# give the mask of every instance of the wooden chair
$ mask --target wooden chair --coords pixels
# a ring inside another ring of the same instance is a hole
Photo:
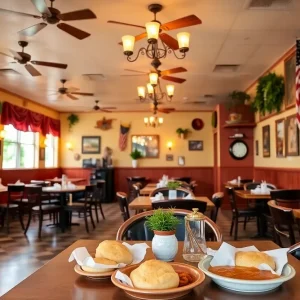
[[[79,213],[83,213],[85,222],[85,225],[87,233],[89,233],[88,219],[88,215],[90,217],[93,228],[95,228],[95,226],[92,213],[92,203],[96,200],[94,199],[95,195],[96,186],[92,185],[90,185],[85,187],[85,193],[84,202],[73,202],[72,205],[68,204],[64,207],[65,210],[70,213],[70,218],[69,222],[72,223],[72,213],[74,212]]]
[[[299,261],[300,259],[300,242],[297,243],[289,247],[288,253],[292,255],[298,259]]]
[[[203,201],[194,200],[190,199],[171,199],[173,200],[168,200],[156,201],[152,203],[152,209],[165,208],[165,209],[170,208],[183,209],[192,211],[193,208],[198,208],[199,212],[203,213],[205,212],[207,207],[207,203]]]
[[[116,240],[123,240],[126,238],[137,241],[151,241],[153,237],[153,232],[146,227],[145,222],[147,216],[151,216],[154,211],[147,211],[136,215],[132,217],[123,223],[120,227],[117,233]],[[186,215],[191,213],[191,211],[179,209],[174,209],[174,215],[180,219],[181,223],[177,227],[176,232],[176,236],[179,241],[184,241],[185,233],[185,227],[184,218]],[[211,220],[207,217],[205,217],[206,229],[210,229],[214,234],[214,239],[219,242],[222,241],[222,235],[217,225]]]
[[[146,185],[147,181],[146,177],[134,176],[136,177],[127,177],[128,187],[128,197],[127,195],[128,203],[129,203],[135,199],[136,197],[136,189],[132,186],[135,185],[138,183],[141,185],[140,189],[141,189]]]
[[[300,190],[277,190],[275,191],[271,191],[271,199],[275,201],[277,205],[285,207],[299,209],[300,207]]]
[[[39,220],[39,224],[38,237],[41,238],[41,232],[43,220],[44,215],[53,215],[54,221],[54,223],[58,223],[58,217],[61,209],[61,205],[49,204],[43,204],[42,197],[42,188],[41,186],[37,186],[35,187],[30,187],[26,188],[26,191],[28,199],[28,206],[29,214],[27,224],[24,233],[26,235],[30,225],[32,217],[33,216],[37,215]]]
[[[194,197],[194,195],[192,191],[188,189],[182,188],[178,188],[176,189],[177,193],[177,198],[183,198],[190,194]],[[164,197],[168,197],[170,188],[163,187],[165,188],[158,188],[151,192],[150,197],[154,197],[156,194],[161,193],[162,193]]]
[[[195,182],[197,181],[191,181],[190,183],[190,187],[193,193],[195,193],[196,187],[199,185]]]
[[[132,185],[132,187],[131,195],[130,199],[127,200],[131,200],[127,202],[129,203],[132,202],[134,199],[140,196],[140,191],[142,188],[142,184],[139,182],[138,182]]]
[[[99,207],[100,211],[101,214],[103,219],[105,219],[104,213],[102,208],[102,204],[103,200],[105,197],[105,188],[106,182],[103,180],[99,181],[98,180],[96,187],[96,214],[97,222],[99,222],[98,217],[97,207]]]
[[[28,202],[28,199],[24,199],[24,194],[25,186],[23,185],[9,185],[7,186],[8,190],[7,197],[8,198],[7,203],[2,203],[0,204],[1,214],[1,223],[2,227],[4,226],[4,222],[6,219],[6,230],[8,234],[9,232],[9,219],[15,215],[18,214],[21,226],[23,230],[25,229],[23,221],[23,217],[25,206]]]
[[[127,194],[123,192],[117,192],[116,195],[120,208],[124,221],[128,220],[130,218],[129,207],[128,208]]]
[[[284,237],[288,239],[291,245],[295,244],[294,225],[295,225],[293,211],[291,208],[288,208],[276,205],[276,202],[271,200],[268,204],[273,221],[276,239],[277,244],[282,247],[281,237]]]
[[[211,212],[211,221],[212,219],[215,223],[217,220],[218,212],[223,202],[224,198],[224,193],[222,192],[218,192],[214,194],[213,193],[212,200],[213,204],[214,202],[215,207]]]
[[[248,221],[249,221],[251,217],[255,217],[257,221],[258,229],[259,227],[259,222],[258,213],[256,209],[254,208],[250,208],[240,209],[237,207],[236,198],[235,192],[233,188],[229,188],[228,190],[230,203],[232,211],[232,218],[230,232],[230,236],[232,236],[233,228],[234,230],[234,240],[238,240],[238,224],[240,223],[244,223],[244,230],[246,229],[246,225]],[[244,218],[244,220],[240,220],[240,218]]]

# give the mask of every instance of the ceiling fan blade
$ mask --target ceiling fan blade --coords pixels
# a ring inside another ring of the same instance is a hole
[[[175,68],[167,70],[161,71],[161,76],[165,76],[166,75],[178,73],[184,72],[188,71],[184,68],[182,67],[179,67]]]
[[[128,69],[124,69],[124,71],[134,72],[144,74],[148,74],[148,72],[145,72],[136,70]]]
[[[64,23],[61,23],[57,24],[57,27],[62,30],[71,35],[80,40],[84,39],[90,36],[90,33],[88,33],[79,29]]]
[[[68,92],[71,93],[79,90],[79,88],[73,87],[68,87]]]
[[[158,112],[169,114],[171,112],[167,110],[157,109]]]
[[[42,17],[37,15],[29,14],[26,13],[13,11],[5,9],[0,8],[0,12],[15,14],[28,17],[32,17],[37,19],[41,19]]]
[[[133,77],[138,76],[145,76],[148,74],[136,74],[132,75],[121,75],[119,76],[126,77],[130,77],[135,76]]]
[[[41,76],[41,73],[31,65],[30,64],[26,64],[25,67],[28,72],[33,76],[35,77],[36,76]]]
[[[89,9],[84,9],[82,10],[74,11],[66,13],[61,14],[57,17],[61,20],[66,21],[79,20],[94,19],[98,17]]]
[[[109,110],[113,109],[117,109],[117,107],[103,107],[103,109],[109,109]],[[101,107],[101,109],[102,109],[102,108]]]
[[[72,94],[86,96],[94,96],[94,94],[93,93],[89,93],[77,92],[72,92]]]
[[[8,50],[13,54],[13,58],[18,60],[22,60],[22,57],[18,54],[19,53],[11,49]]]
[[[6,68],[4,69],[0,69],[0,73],[6,75],[21,75],[21,74],[13,69]]]
[[[69,94],[68,92],[66,95],[66,96],[73,100],[78,100],[78,98],[73,96],[74,95]]]
[[[190,15],[185,17],[166,23],[161,25],[161,29],[167,31],[182,28],[200,24],[202,24],[202,22],[197,16],[193,15]]]
[[[32,36],[34,35],[47,26],[47,24],[45,23],[39,23],[37,24],[22,30],[18,32],[20,34],[26,36]]]
[[[145,32],[136,36],[135,37],[135,42],[140,40],[146,37],[147,37],[147,33]],[[122,41],[121,43],[120,41],[119,45],[123,45]]]
[[[182,83],[186,81],[186,79],[179,78],[170,76],[162,76],[161,78],[165,80],[171,81],[177,83]]]
[[[177,110],[174,108],[166,107],[162,107],[158,109],[165,110],[173,111]]]
[[[52,14],[48,8],[44,0],[31,0],[31,1],[36,8],[42,15],[47,15],[45,16],[51,17],[52,15]]]
[[[159,36],[162,41],[170,48],[174,50],[178,50],[179,49],[179,45],[177,40],[169,35],[165,33],[161,33]]]
[[[37,61],[31,61],[32,64],[37,65],[45,66],[49,67],[53,67],[57,68],[66,69],[68,65],[66,64],[55,63],[51,62]]]
[[[137,25],[126,23],[115,21],[110,20],[106,22],[109,23],[121,25],[130,26],[140,28],[146,29],[146,27],[144,26]]]
[[[111,111],[104,109],[100,108],[99,111],[110,113],[111,113]]]
[[[1,52],[0,53],[0,54],[14,59],[14,57],[5,53]]]

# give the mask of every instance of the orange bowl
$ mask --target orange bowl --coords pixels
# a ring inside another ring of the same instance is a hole
[[[192,291],[192,289],[199,285],[204,281],[205,277],[203,272],[197,268],[190,265],[179,263],[174,262],[170,262],[170,263],[176,272],[185,272],[190,274],[193,278],[193,282],[185,286],[175,288],[167,289],[152,289],[154,290],[146,289],[139,289],[125,285],[117,279],[115,277],[117,271],[113,272],[111,279],[113,284],[121,289],[130,296],[141,299],[173,299],[181,297],[187,294]],[[120,271],[130,277],[130,273],[140,265],[132,265],[124,268],[120,269]]]

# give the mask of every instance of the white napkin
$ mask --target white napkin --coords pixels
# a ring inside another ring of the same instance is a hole
[[[157,193],[154,197],[150,197],[150,200],[153,202],[161,200],[164,200],[164,198],[163,194],[159,192],[160,193]]]
[[[19,180],[17,180],[15,184],[16,185],[26,185],[24,183]]]
[[[70,182],[67,183],[67,188],[70,189],[76,189],[76,185]]]
[[[190,192],[186,197],[183,198],[186,199],[194,199],[194,198],[191,194]]]
[[[242,248],[236,248],[232,246],[225,242],[223,242],[220,247],[217,251],[210,248],[207,249],[207,255],[213,256],[210,265],[214,267],[217,266],[235,266],[235,256],[236,252],[241,251],[251,251],[260,252],[255,246],[251,246]],[[287,252],[290,248],[283,248],[274,250],[266,251],[261,251],[271,256],[275,260],[276,266],[275,272],[266,264],[262,264],[257,267],[261,270],[269,270],[274,274],[281,275],[283,268],[288,261],[287,258]]]
[[[86,266],[91,267],[97,269],[117,268],[121,268],[126,266],[126,264],[122,263],[121,263],[114,265],[108,265],[100,264],[96,263],[85,247],[79,247],[81,248],[76,248],[71,254],[68,261],[71,262],[76,259],[77,264],[81,266]],[[139,243],[132,245],[129,244],[125,242],[121,243],[127,247],[130,252],[131,252],[133,256],[133,260],[131,264],[137,264],[141,262],[144,258],[145,257],[147,248],[151,248],[145,243]]]
[[[55,176],[54,180],[58,180],[60,178],[56,177]]]
[[[55,183],[53,186],[53,189],[57,190],[61,190],[61,185],[59,183]]]
[[[269,195],[271,190],[267,187],[264,187],[262,190],[261,186],[258,186],[254,189],[250,190],[250,193],[255,195],[259,195],[261,194],[266,195],[264,194]]]
[[[237,179],[232,179],[234,180],[229,181],[229,183],[233,184],[237,184],[238,183]]]
[[[132,282],[130,278],[130,277],[118,270],[116,273],[115,278],[119,280],[122,283],[128,286],[133,287],[134,287]]]

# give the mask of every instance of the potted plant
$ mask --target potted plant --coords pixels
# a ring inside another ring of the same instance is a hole
[[[185,139],[188,133],[189,133],[189,129],[178,128],[176,131],[177,134],[179,138],[184,139]]]
[[[177,197],[177,193],[176,189],[180,187],[180,183],[177,181],[169,181],[166,186],[169,190],[169,193],[168,198],[171,199],[176,199]]]
[[[255,112],[259,112],[264,116],[266,112],[271,113],[275,111],[280,112],[284,96],[284,90],[285,92],[284,84],[284,80],[283,76],[278,75],[275,73],[269,73],[259,79],[256,91],[256,95],[251,105]]]
[[[250,95],[245,92],[236,90],[229,94],[230,100],[227,104],[227,108],[230,112],[229,119],[231,121],[236,121],[236,122],[240,121],[242,116],[236,112],[236,108],[241,105],[249,104],[250,99]]]
[[[79,118],[78,116],[74,114],[70,114],[67,119],[69,123],[69,131],[71,131],[72,127],[79,122]]]
[[[132,167],[135,168],[138,166],[138,159],[142,158],[142,154],[139,150],[135,149],[130,153],[130,155],[132,159]]]
[[[168,210],[158,209],[154,211],[153,215],[146,217],[146,225],[149,229],[154,231],[154,236],[152,240],[152,249],[153,253],[157,259],[165,261],[172,261],[176,255],[178,250],[178,241],[175,235],[177,225],[180,225],[180,220],[176,217],[171,209]]]

